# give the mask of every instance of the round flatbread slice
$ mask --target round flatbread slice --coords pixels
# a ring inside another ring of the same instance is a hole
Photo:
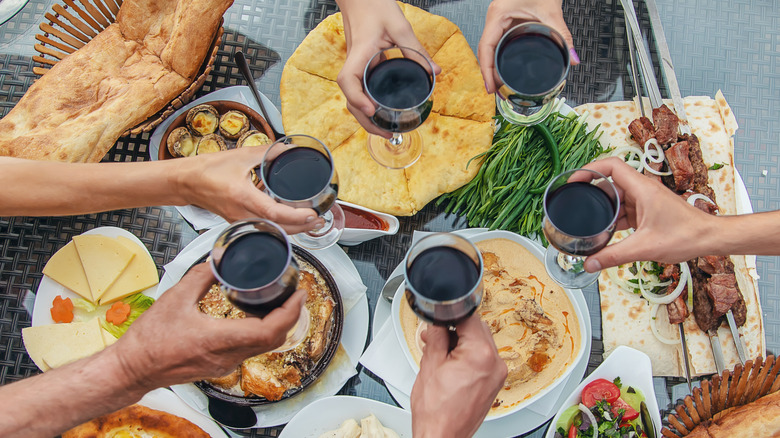
[[[63,433],[62,438],[88,438],[138,437],[173,438],[183,437],[196,438],[209,438],[209,434],[188,420],[165,412],[134,404],[113,413],[102,416],[80,425]]]

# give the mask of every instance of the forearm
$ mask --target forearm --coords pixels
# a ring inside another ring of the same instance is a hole
[[[750,254],[761,255],[780,255],[780,210],[760,213],[742,215],[717,217],[717,230],[708,237],[707,249],[714,255]]]
[[[13,437],[48,437],[55,436],[72,427],[96,417],[114,411],[138,401],[144,394],[154,388],[140,388],[124,374],[122,364],[110,348],[93,356],[24,380],[0,387],[0,436],[8,438]]]
[[[185,168],[174,160],[138,163],[96,163],[88,164],[32,161],[5,157],[0,157],[0,185],[3,189],[0,193],[0,216],[46,216],[82,214],[152,205],[181,205],[186,204],[178,183]]]

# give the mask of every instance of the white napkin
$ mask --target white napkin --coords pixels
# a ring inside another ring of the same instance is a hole
[[[393,321],[391,315],[384,323],[360,359],[360,363],[387,383],[409,396],[416,378],[416,373],[409,363],[402,349],[408,347],[400,344],[392,325]],[[546,416],[551,415],[556,408],[556,404],[566,383],[562,381],[556,388],[526,408],[538,414]],[[468,229],[456,231],[455,233],[467,238],[486,231],[488,229]],[[428,232],[414,231],[412,238],[412,244],[432,233]],[[400,266],[388,277],[393,277],[396,273],[400,273]],[[382,324],[382,321],[374,321],[375,324]]]
[[[303,407],[320,398],[334,394],[353,376],[357,374],[353,360],[341,345],[331,363],[323,375],[319,377],[315,383],[299,394],[286,400],[263,406],[253,407],[259,422],[253,427],[270,427],[286,423]],[[310,251],[330,273],[335,280],[341,294],[345,318],[365,294],[367,288],[362,282],[358,272],[342,249],[335,245],[322,250]],[[160,291],[164,291],[174,285],[194,263],[210,251],[215,240],[228,224],[224,224],[211,229],[197,237],[171,262],[164,266],[166,272],[160,282]],[[173,391],[188,404],[203,414],[208,416],[206,397],[192,384],[172,386]],[[345,324],[344,330],[350,330]]]

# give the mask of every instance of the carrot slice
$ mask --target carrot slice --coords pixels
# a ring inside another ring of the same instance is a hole
[[[55,323],[68,323],[72,322],[74,316],[73,311],[73,304],[70,298],[63,299],[62,296],[58,295],[54,299],[50,310],[52,318]]]
[[[120,301],[113,304],[110,309],[107,310],[106,315],[106,321],[118,326],[125,322],[128,318],[131,311],[131,306],[128,304]]]

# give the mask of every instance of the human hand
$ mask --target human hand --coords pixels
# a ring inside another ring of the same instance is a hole
[[[482,423],[506,379],[507,367],[499,356],[490,331],[485,323],[474,315],[456,327],[458,339],[456,347],[449,352],[449,334],[447,329],[439,326],[430,326],[421,334],[425,344],[419,372],[411,394],[413,433],[414,437],[471,437]]]
[[[380,50],[395,46],[409,47],[430,58],[426,51],[416,37],[410,24],[405,17],[398,4],[393,0],[338,0],[337,2],[342,12],[347,49],[347,57],[343,67],[338,76],[337,81],[347,100],[347,107],[366,131],[387,138],[392,137],[389,132],[379,129],[371,122],[370,117],[375,113],[376,107],[363,90],[363,77],[365,66],[374,54]],[[442,69],[432,61],[435,75],[440,73]]]
[[[176,185],[180,188],[186,203],[198,206],[218,214],[229,222],[244,219],[259,217],[273,221],[283,227],[288,233],[293,234],[314,229],[323,223],[314,210],[306,208],[295,208],[278,203],[251,182],[250,171],[261,164],[263,155],[269,146],[258,146],[241,148],[172,161],[180,165],[180,172],[176,172]]]
[[[167,291],[145,312],[136,320],[118,342],[107,349],[117,356],[124,374],[130,382],[148,389],[226,375],[233,370],[246,358],[266,352],[282,345],[288,332],[296,324],[307,293],[299,290],[281,306],[262,318],[252,317],[241,319],[216,319],[199,311],[198,302],[216,281],[208,265],[204,263],[193,267],[177,284]]]
[[[634,261],[655,261],[665,263],[679,263],[707,253],[706,244],[708,235],[713,234],[713,222],[717,218],[694,207],[659,182],[638,172],[618,158],[614,157],[593,162],[583,167],[597,171],[608,177],[611,176],[619,194],[621,203],[617,223],[617,229],[634,228],[636,231],[622,241],[608,246],[585,260],[584,267],[586,271],[592,272]]]
[[[497,89],[494,60],[496,47],[505,32],[516,25],[529,21],[538,21],[551,27],[562,35],[570,49],[571,64],[576,66],[580,62],[573,45],[573,38],[563,18],[561,0],[493,0],[489,6],[487,11],[483,33],[478,46],[478,58],[486,89],[488,93],[495,93]]]

